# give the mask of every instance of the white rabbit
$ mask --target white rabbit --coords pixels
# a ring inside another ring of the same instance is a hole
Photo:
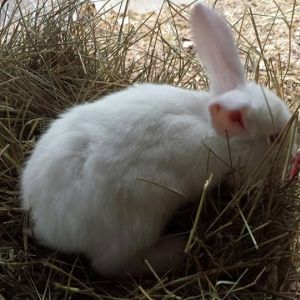
[[[185,239],[177,237],[161,238],[164,227],[176,209],[182,204],[199,199],[205,181],[210,173],[214,174],[212,186],[217,184],[235,167],[242,166],[248,175],[268,150],[270,138],[284,128],[291,116],[289,109],[274,93],[254,83],[246,81],[230,30],[224,19],[210,9],[199,3],[192,8],[192,27],[197,53],[207,70],[211,81],[211,92],[192,91],[166,85],[141,84],[107,96],[96,102],[76,106],[60,116],[39,140],[23,172],[22,180],[23,208],[31,213],[34,236],[43,244],[66,252],[83,253],[89,257],[95,270],[106,276],[121,275],[128,272],[137,273],[141,268],[145,257],[157,272],[165,272],[172,266],[176,267],[184,257]],[[229,154],[226,134],[229,138],[230,150]],[[176,190],[181,196],[171,191]]]

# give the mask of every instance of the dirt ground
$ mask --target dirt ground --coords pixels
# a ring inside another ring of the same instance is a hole
[[[266,68],[265,60],[271,62],[274,68],[278,70],[278,80],[284,81],[284,87],[287,89],[285,93],[282,91],[277,91],[282,97],[286,97],[287,101],[296,100],[298,103],[300,96],[300,82],[299,78],[300,70],[300,8],[295,1],[248,0],[242,1],[233,1],[229,0],[215,1],[209,0],[204,2],[210,6],[214,5],[219,12],[224,15],[233,28],[242,57],[246,60],[245,53],[250,51],[252,64],[258,64],[258,70],[262,75]],[[145,1],[136,0],[130,2],[124,26],[129,28],[140,26],[147,18],[147,26],[141,28],[141,35],[144,28],[154,27],[159,13],[161,20],[169,20],[173,17],[176,23],[176,28],[172,26],[172,22],[166,22],[166,25],[162,27],[164,31],[161,34],[171,45],[188,50],[192,48],[192,40],[188,18],[188,7],[193,2],[186,0],[179,0],[169,3],[165,2],[163,11],[159,12],[160,5],[162,1],[151,1],[151,5]],[[96,1],[96,5],[91,4],[82,7],[82,11],[83,15],[94,16],[103,5]],[[133,55],[137,60],[139,57],[138,51],[143,52],[147,44],[147,39],[143,39],[139,44],[141,48],[136,51]],[[120,8],[117,3],[109,17],[112,22],[116,18],[117,12]],[[250,79],[255,77],[254,71],[250,67],[245,65]],[[179,13],[171,16],[169,8],[173,6],[177,10],[183,8]],[[179,46],[177,36],[179,36],[182,43]],[[113,5],[117,1],[111,1],[109,5]],[[294,4],[296,6],[294,11],[293,9]],[[106,9],[111,6],[105,6]],[[121,24],[121,18],[118,23]],[[265,61],[260,57],[264,57]]]

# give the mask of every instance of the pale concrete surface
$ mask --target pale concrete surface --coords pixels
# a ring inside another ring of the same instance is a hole
[[[129,3],[129,9],[135,12],[142,13],[146,13],[152,11],[159,11],[164,1],[165,0],[131,0]],[[171,2],[177,5],[187,5],[191,3],[195,2],[195,0],[171,0]],[[97,9],[99,10],[108,1],[102,0],[98,0],[100,1],[93,1],[95,4]],[[119,7],[118,3],[120,3],[120,0],[110,0],[106,7],[110,6],[114,6],[117,5],[117,7]],[[123,3],[123,7],[125,6]]]
[[[0,23],[2,26],[5,19],[5,14],[9,19],[11,16],[15,6],[18,2],[22,11],[23,12],[28,12],[32,11],[36,8],[37,4],[41,5],[43,3],[51,4],[51,2],[55,3],[57,0],[23,0],[19,2],[16,0],[9,0],[1,2],[6,4],[4,4],[0,13]],[[130,0],[129,5],[129,9],[134,12],[141,13],[145,13],[153,11],[159,11],[164,1],[165,0]],[[91,0],[89,1],[95,3],[96,9],[99,10],[105,5],[105,8],[115,7],[114,10],[118,11],[123,0]],[[187,5],[191,3],[195,2],[195,0],[169,0],[173,3],[177,5]],[[13,14],[16,19],[19,15],[19,13],[17,9],[17,12]],[[125,0],[124,0],[121,8],[121,12],[125,7]]]

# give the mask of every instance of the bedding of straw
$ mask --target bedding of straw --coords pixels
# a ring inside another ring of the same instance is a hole
[[[38,245],[28,234],[28,216],[22,214],[19,204],[19,179],[24,161],[49,122],[65,109],[75,104],[93,100],[137,82],[161,82],[193,89],[204,89],[208,87],[208,81],[194,54],[189,29],[189,7],[177,6],[167,1],[160,12],[140,15],[126,9],[126,2],[122,3],[126,13],[106,9],[96,12],[92,3],[67,0],[49,6],[46,14],[42,5],[33,12],[21,14],[19,19],[1,20],[2,28],[0,32],[0,176],[0,299],[224,299],[296,299],[299,295],[300,266],[299,244],[298,240],[300,212],[298,183],[286,180],[288,169],[279,170],[272,168],[268,177],[258,183],[250,180],[232,191],[223,186],[203,197],[193,206],[187,207],[178,212],[168,227],[169,232],[190,232],[186,263],[181,270],[158,276],[152,269],[152,275],[147,278],[108,279],[95,274],[84,257],[73,255],[65,255]],[[248,78],[261,82],[275,91],[296,111],[300,100],[299,73],[300,34],[299,9],[295,1],[226,1],[209,1],[225,14],[233,28]],[[296,113],[291,123],[290,132],[295,133],[297,118]],[[275,150],[270,155],[277,156]]]

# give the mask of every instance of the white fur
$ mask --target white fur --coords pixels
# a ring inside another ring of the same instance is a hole
[[[213,184],[217,184],[233,168],[242,163],[247,175],[268,149],[268,137],[274,133],[268,106],[261,87],[252,83],[239,84],[245,79],[240,80],[235,90],[231,90],[232,81],[225,88],[224,81],[218,89],[218,78],[213,77],[213,86],[224,93],[192,91],[165,85],[144,84],[131,87],[103,98],[93,103],[79,105],[64,113],[55,121],[40,139],[25,167],[22,178],[23,208],[31,212],[34,234],[41,243],[66,252],[81,252],[91,258],[93,267],[100,273],[106,275],[121,275],[125,272],[138,272],[143,258],[147,257],[154,268],[164,273],[172,265],[176,266],[183,258],[184,240],[177,238],[160,239],[164,227],[176,209],[188,201],[197,201],[200,197],[204,182],[210,173],[214,174]],[[216,103],[224,107],[225,111],[242,109],[245,127],[240,133],[230,139],[231,159],[226,139],[216,133],[211,124],[210,106]],[[271,92],[264,88],[275,123],[275,130],[281,130],[292,115],[282,101]],[[218,51],[224,51],[220,57],[226,57],[231,54],[238,60],[237,54],[229,52],[235,47],[222,40],[222,47],[215,42],[208,44],[207,48],[219,46]],[[198,3],[193,10],[193,19],[197,19],[198,12],[207,13],[209,20],[221,19],[216,13]],[[230,72],[240,72],[239,67],[220,69],[218,76],[235,78],[239,76]],[[219,29],[229,33],[225,21],[218,23]],[[197,21],[193,21],[193,31],[197,32]],[[207,26],[212,22],[202,22],[201,26]],[[207,27],[202,33],[210,34]],[[176,190],[182,197],[169,190]],[[209,149],[213,150],[209,157]]]

